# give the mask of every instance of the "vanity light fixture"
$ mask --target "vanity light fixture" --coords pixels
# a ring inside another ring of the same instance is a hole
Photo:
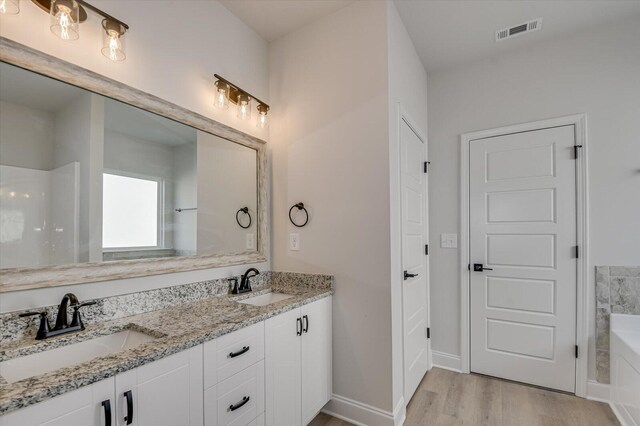
[[[214,75],[216,79],[215,86],[216,90],[214,104],[215,107],[221,109],[227,109],[229,101],[237,106],[237,117],[243,120],[249,120],[251,117],[251,101],[255,100],[257,104],[258,113],[258,118],[257,127],[261,128],[265,128],[268,123],[267,114],[270,108],[269,105],[230,82],[217,74]]]
[[[50,14],[50,28],[52,32],[61,39],[67,41],[77,40],[79,37],[79,24],[87,20],[87,15],[86,8],[103,17],[102,26],[104,30],[103,37],[103,46],[101,50],[102,54],[107,58],[113,61],[123,61],[126,57],[124,43],[124,35],[129,28],[127,24],[115,18],[83,0],[31,0],[43,10]],[[10,2],[15,0],[0,0],[0,2]]]
[[[18,14],[20,11],[19,0],[0,0],[0,14],[13,15]]]

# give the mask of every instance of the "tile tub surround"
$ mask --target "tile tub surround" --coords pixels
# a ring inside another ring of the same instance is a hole
[[[99,358],[89,362],[65,368],[10,384],[0,377],[0,415],[4,414],[53,397],[184,350],[290,310],[331,295],[333,291],[333,278],[328,276],[321,278],[314,276],[301,279],[301,285],[297,287],[290,284],[287,288],[294,297],[262,307],[236,303],[237,300],[277,290],[282,291],[283,287],[271,288],[267,285],[247,295],[238,296],[225,294],[177,304],[149,312],[95,323],[82,332],[41,341],[36,341],[32,336],[0,344],[0,361],[54,348],[127,329],[133,329],[155,336],[156,340],[119,353]],[[325,285],[313,286],[319,279]]]
[[[640,266],[596,266],[596,355],[597,381],[606,384],[610,382],[609,372],[610,368],[609,346],[610,340],[610,313],[616,313],[640,315]]]

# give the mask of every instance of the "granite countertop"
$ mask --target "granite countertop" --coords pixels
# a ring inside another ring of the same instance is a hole
[[[136,315],[104,322],[89,326],[82,332],[38,341],[31,337],[0,345],[0,362],[6,360],[59,347],[128,329],[139,331],[154,336],[154,340],[124,351],[9,384],[0,376],[0,415],[37,403],[187,349],[300,306],[331,295],[333,289],[290,286],[286,288],[272,290],[289,294],[293,297],[265,306],[255,306],[236,302],[239,300],[270,292],[271,288],[239,296],[219,296]]]

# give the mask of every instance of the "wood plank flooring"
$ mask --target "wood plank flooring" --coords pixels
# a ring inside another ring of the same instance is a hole
[[[618,421],[608,405],[562,393],[474,374],[461,374],[441,369],[433,368],[423,379],[407,408],[406,426],[429,425],[451,425],[524,426],[600,426],[619,425]],[[311,422],[309,426],[347,426],[351,424],[321,413]]]

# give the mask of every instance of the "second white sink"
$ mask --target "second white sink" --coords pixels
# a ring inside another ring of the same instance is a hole
[[[240,303],[249,304],[255,306],[264,306],[284,300],[285,300],[290,298],[294,296],[280,293],[266,293],[268,294],[261,295],[238,301]]]
[[[120,352],[156,339],[154,337],[134,330],[125,330],[115,333],[53,349],[0,362],[0,375],[10,384],[21,380],[50,372],[62,368],[89,361],[96,358]]]

